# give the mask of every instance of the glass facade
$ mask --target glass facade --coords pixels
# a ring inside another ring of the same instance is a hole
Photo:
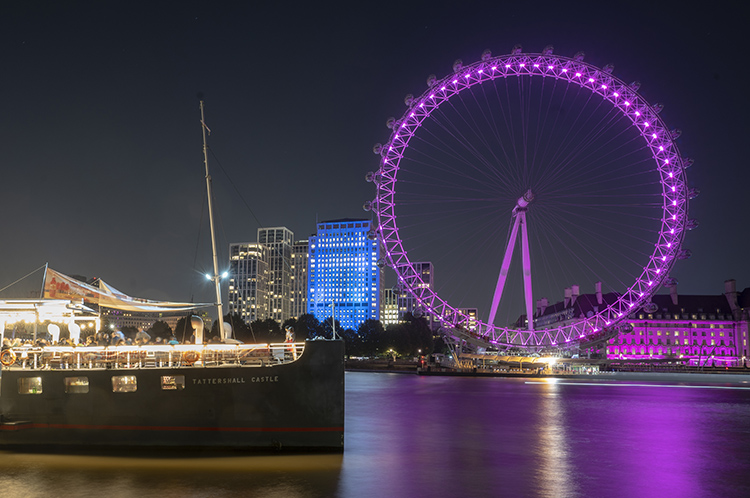
[[[366,319],[380,319],[380,307],[381,269],[379,265],[380,249],[378,241],[373,238],[371,220],[347,219],[322,222],[317,225],[317,233],[309,238],[307,312],[314,315],[321,322],[331,317],[332,311],[342,327],[356,330]]]

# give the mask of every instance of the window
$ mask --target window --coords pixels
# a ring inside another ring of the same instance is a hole
[[[122,376],[112,376],[112,386],[113,392],[135,392],[137,389],[137,381],[135,375],[126,375]]]
[[[67,377],[64,380],[65,392],[70,394],[89,393],[89,381],[87,377]]]
[[[161,386],[162,390],[180,390],[184,389],[185,385],[185,377],[182,375],[175,376],[161,376]]]
[[[19,394],[42,394],[42,382],[41,377],[26,377],[24,378],[18,378],[18,390]]]

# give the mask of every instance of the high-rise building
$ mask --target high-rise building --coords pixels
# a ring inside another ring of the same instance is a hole
[[[291,298],[291,314],[293,318],[299,318],[300,315],[307,313],[307,281],[309,240],[299,240],[294,242],[292,249],[292,261],[291,265],[292,275]]]
[[[398,295],[398,308],[399,320],[403,321],[405,313],[410,313],[415,316],[424,316],[432,328],[433,317],[425,313],[425,310],[419,308],[416,298],[410,293],[405,290],[401,290]],[[434,290],[433,267],[431,262],[413,262],[412,265],[416,273],[420,278],[422,282],[419,286]]]
[[[270,228],[259,228],[257,234],[257,241],[268,248],[268,316],[281,323],[291,317],[292,271],[292,249],[294,234],[285,227],[272,227]]]
[[[383,290],[382,303],[382,313],[380,319],[381,322],[384,327],[399,323],[399,319],[398,296],[397,292],[390,288],[386,288]]]
[[[322,222],[317,225],[317,233],[309,238],[308,296],[307,305],[308,313],[315,315],[318,320],[323,321],[333,314],[342,327],[356,330],[366,319],[380,319],[380,301],[381,269],[379,265],[380,251],[379,243],[375,239],[370,220],[356,219],[341,219]]]
[[[268,248],[264,245],[256,243],[232,243],[230,247],[230,275],[228,301],[228,313],[238,313],[247,324],[258,319],[268,319]]]

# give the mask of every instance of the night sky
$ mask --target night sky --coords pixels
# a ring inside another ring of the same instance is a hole
[[[212,290],[202,274],[210,270],[210,242],[207,229],[198,92],[204,93],[212,154],[209,158],[217,196],[219,253],[225,267],[229,242],[255,241],[258,226],[288,226],[299,239],[314,233],[316,220],[370,216],[360,206],[374,195],[374,188],[363,180],[366,172],[379,167],[372,144],[387,141],[386,119],[404,113],[403,96],[425,92],[428,74],[448,75],[455,58],[474,63],[487,47],[497,56],[522,43],[525,52],[540,52],[547,44],[566,57],[584,50],[587,62],[600,67],[613,62],[615,75],[626,81],[639,80],[646,101],[664,103],[663,120],[683,132],[678,142],[682,154],[696,160],[688,174],[689,184],[702,192],[689,209],[701,226],[688,234],[685,245],[694,255],[673,270],[683,294],[720,294],[725,279],[735,278],[740,289],[750,286],[748,207],[750,170],[747,158],[750,100],[744,92],[750,73],[744,61],[747,10],[735,2],[710,2],[690,11],[686,3],[594,3],[573,7],[567,2],[271,2],[238,8],[238,2],[72,2],[6,2],[0,9],[3,102],[0,125],[3,146],[1,192],[0,289],[46,263],[66,274],[100,277],[125,293],[153,299],[211,301]],[[41,271],[31,279],[0,293],[0,297],[25,297],[41,288]]]

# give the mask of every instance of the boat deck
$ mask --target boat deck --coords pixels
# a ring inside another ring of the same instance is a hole
[[[255,344],[158,345],[92,347],[70,346],[23,347],[3,350],[0,354],[0,360],[5,370],[45,370],[68,369],[84,370],[103,369],[140,369],[190,367],[196,368],[245,366],[250,367],[260,367],[290,363],[301,357],[305,348],[305,342],[299,343]]]

